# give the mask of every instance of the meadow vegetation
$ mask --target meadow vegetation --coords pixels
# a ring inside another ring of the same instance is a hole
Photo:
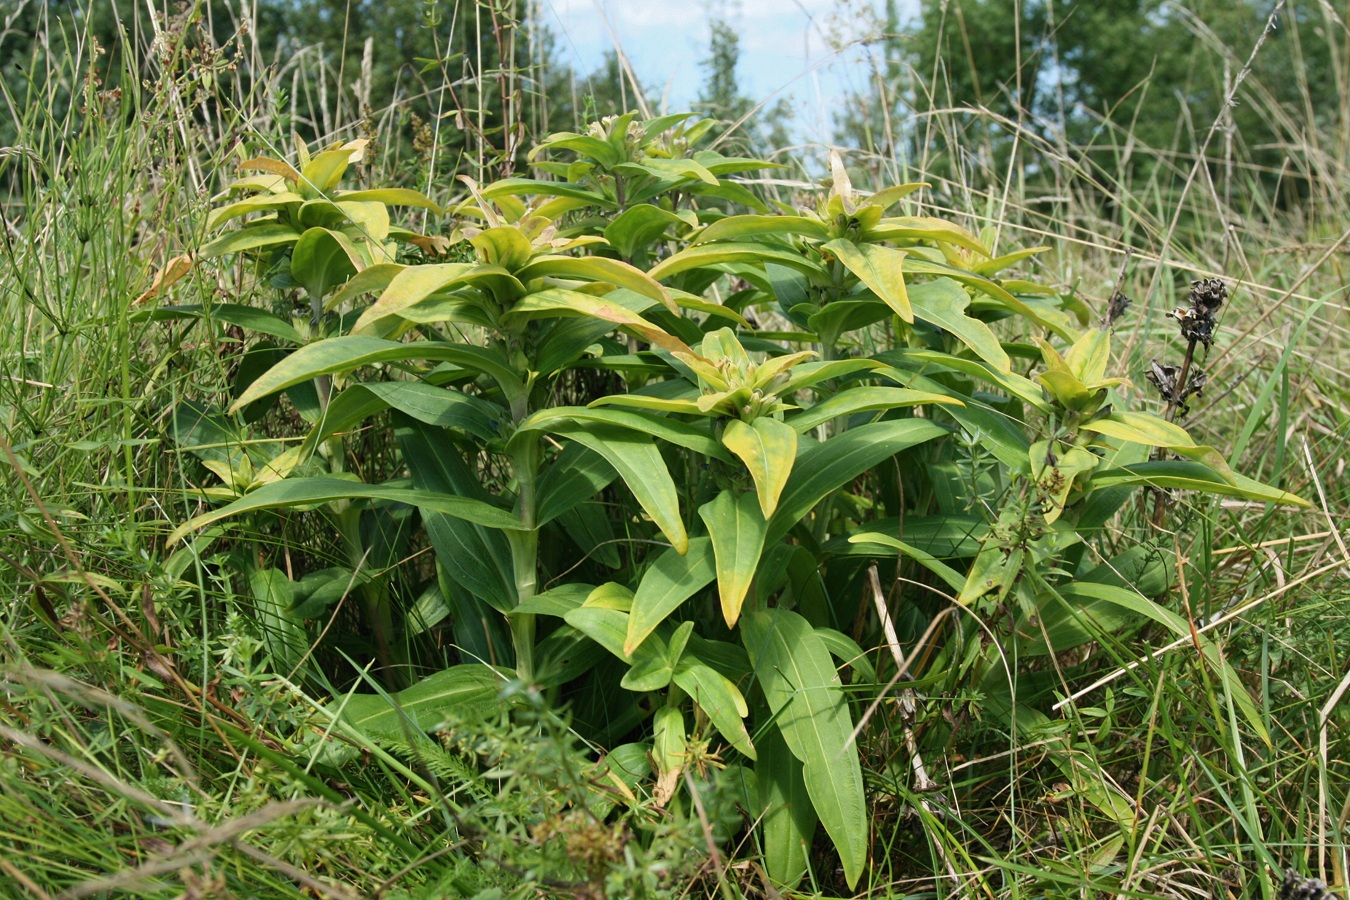
[[[382,4],[365,20],[307,0],[292,4],[93,5],[21,2],[0,14],[0,302],[11,325],[0,347],[0,586],[0,894],[19,897],[1290,897],[1343,895],[1347,877],[1346,577],[1344,246],[1350,238],[1350,21],[1327,5],[931,3],[907,33],[889,2],[875,20],[873,85],[835,109],[838,147],[784,148],[791,131],[737,86],[735,21],[714,23],[698,113],[663,115],[618,54],[587,79],[557,63],[548,34],[516,3]]]

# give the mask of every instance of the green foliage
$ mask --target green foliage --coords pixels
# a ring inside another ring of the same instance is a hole
[[[438,712],[481,703],[497,678],[533,691],[641,695],[633,716],[605,726],[579,718],[577,728],[595,742],[641,741],[652,762],[651,802],[679,808],[687,780],[704,775],[714,741],[725,741],[720,760],[756,777],[742,804],[757,818],[766,798],[811,808],[768,818],[758,834],[772,880],[792,886],[817,820],[836,847],[850,889],[861,879],[871,844],[853,709],[831,654],[862,655],[834,626],[852,620],[849,597],[860,548],[902,567],[906,557],[943,576],[956,606],[976,612],[922,675],[950,673],[985,692],[984,708],[1015,728],[1014,705],[1000,684],[1000,647],[976,623],[1017,636],[1029,620],[1050,619],[1067,647],[1099,633],[1054,618],[1073,597],[1147,614],[1152,601],[1111,583],[1093,591],[1081,547],[1127,498],[1115,485],[1149,482],[1291,503],[1298,498],[1236,476],[1218,454],[1166,420],[1125,408],[1113,389],[1109,330],[1082,326],[1083,310],[1067,298],[1028,282],[995,280],[994,273],[1028,254],[993,259],[979,238],[947,220],[892,214],[918,184],[858,195],[838,157],[814,208],[777,216],[727,175],[767,165],[696,148],[708,125],[678,114],[644,122],[628,114],[545,139],[531,155],[552,180],[515,178],[469,188],[455,232],[465,263],[394,262],[384,202],[430,202],[393,191],[340,192],[340,171],[362,148],[348,143],[300,161],[250,160],[244,187],[271,191],[215,209],[212,223],[242,222],[207,245],[204,254],[243,251],[303,290],[327,325],[238,394],[230,414],[301,384],[332,379],[331,416],[270,469],[284,476],[325,446],[330,466],[344,454],[335,435],[392,407],[406,477],[371,484],[331,475],[232,482],[243,496],[182,526],[174,536],[263,509],[307,510],[323,504],[338,522],[377,512],[367,502],[416,506],[437,559],[434,583],[465,662],[386,699],[361,698],[334,711],[340,728],[371,741],[435,730]],[[991,515],[977,537],[941,555],[876,532],[879,521],[917,522],[971,511],[957,503],[971,452],[961,435],[990,446],[997,463],[976,476]],[[366,589],[379,646],[398,646],[412,629],[388,597]],[[294,593],[279,571],[257,573],[275,616]],[[356,573],[373,551],[348,523],[347,554]],[[594,370],[609,373],[612,387],[564,403]],[[749,315],[790,324],[789,344],[749,325]],[[765,771],[759,745],[787,749],[788,771]],[[1011,352],[1039,354],[1035,379],[1014,372]],[[288,624],[273,657],[289,666],[297,655]],[[1145,463],[1152,446],[1186,455],[1187,463]],[[748,286],[720,300],[717,287],[730,277]],[[1209,656],[1221,680],[1236,683],[1222,656]],[[492,633],[509,632],[509,658],[501,659]],[[575,664],[600,652],[616,665]],[[726,204],[744,203],[752,212],[727,215]],[[568,515],[585,506],[587,528]]]

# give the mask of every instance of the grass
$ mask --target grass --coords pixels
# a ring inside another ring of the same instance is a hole
[[[0,304],[11,327],[0,341],[0,426],[5,502],[0,508],[0,786],[0,883],[6,896],[490,896],[534,889],[546,894],[764,896],[751,847],[714,841],[737,832],[735,810],[701,809],[684,821],[580,815],[604,773],[558,711],[526,697],[527,714],[462,723],[443,744],[410,738],[402,753],[375,744],[357,749],[362,765],[316,767],[306,736],[325,729],[323,684],[292,682],[269,670],[248,602],[227,575],[228,560],[164,545],[166,534],[190,515],[184,493],[203,473],[172,447],[171,411],[181,400],[228,395],[240,361],[241,335],[231,330],[142,318],[157,268],[199,242],[208,192],[221,182],[234,133],[281,131],[263,88],[202,78],[209,66],[172,31],[146,85],[135,75],[115,97],[88,80],[97,51],[78,31],[53,19],[26,61],[40,75],[5,97],[15,143],[0,150]],[[1238,502],[1179,503],[1153,541],[1181,561],[1177,608],[1228,659],[1241,681],[1219,680],[1194,641],[1145,627],[1044,670],[1072,700],[1054,717],[1028,723],[1015,742],[973,720],[925,762],[943,788],[927,796],[910,791],[901,717],[886,703],[864,746],[874,818],[870,894],[897,897],[1277,897],[1286,867],[1345,890],[1350,809],[1347,733],[1350,559],[1339,528],[1350,503],[1345,467],[1350,378],[1342,251],[1350,236],[1348,147],[1299,130],[1282,108],[1265,109],[1311,193],[1297,208],[1283,208],[1219,130],[1200,156],[1130,145],[1128,132],[1104,128],[1100,144],[1072,157],[1025,134],[1020,153],[1055,174],[1035,183],[968,166],[924,196],[927,211],[1049,248],[1040,274],[1102,302],[1122,271],[1135,305],[1121,329],[1120,369],[1138,378],[1150,359],[1178,357],[1164,318],[1191,277],[1224,276],[1235,289],[1215,348],[1203,362],[1211,385],[1185,424],[1244,472],[1315,501],[1301,513]],[[247,302],[270,302],[237,271],[197,269],[174,290],[177,303],[243,291]],[[971,685],[950,684],[924,697],[918,723],[928,730],[973,697]],[[939,147],[970,149],[964,115],[939,111],[926,118]],[[822,851],[807,883],[831,894],[837,879]],[[1127,152],[1155,162],[1140,176],[1116,165]],[[860,167],[896,171],[895,158],[857,156]],[[416,188],[427,182],[404,158],[397,176]],[[1339,135],[1350,110],[1336,109],[1326,135]],[[1234,692],[1250,695],[1258,720],[1245,718]],[[356,639],[354,624],[336,620],[334,637]],[[1262,103],[1262,85],[1248,83],[1244,102]],[[333,693],[364,683],[355,668]]]

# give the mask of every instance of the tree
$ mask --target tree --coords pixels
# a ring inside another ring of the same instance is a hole
[[[1237,76],[1266,27],[1272,6],[1264,0],[969,0],[925,0],[914,23],[901,29],[894,2],[887,1],[880,29],[883,60],[874,66],[886,89],[850,99],[835,123],[851,142],[870,139],[867,145],[924,163],[927,171],[940,176],[981,164],[1006,172],[1014,130],[1051,143],[1080,160],[1101,149],[1112,154],[1099,165],[1120,170],[1119,148],[1127,143],[1158,152],[1134,153],[1123,161],[1137,174],[1199,151],[1213,122],[1223,113],[1234,150],[1256,169],[1280,169],[1291,145],[1317,143],[1316,128],[1339,116],[1344,84],[1333,58],[1332,34],[1343,33],[1346,22],[1323,5],[1288,3],[1276,30],[1268,34],[1233,109],[1224,108]],[[941,119],[945,132],[930,126],[930,111],[948,111]],[[1305,182],[1316,181],[1314,154],[1308,155]]]
[[[757,103],[741,90],[737,73],[740,57],[740,36],[726,19],[714,18],[710,22],[709,54],[699,63],[705,72],[704,81],[694,109],[710,117],[725,121],[730,125],[730,140],[752,155],[766,153],[788,146],[788,124],[792,118],[790,104],[782,98],[766,108],[756,109]]]

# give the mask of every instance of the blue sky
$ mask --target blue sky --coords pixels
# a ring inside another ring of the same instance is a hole
[[[748,0],[714,4],[701,0],[538,0],[541,16],[557,37],[557,53],[580,74],[597,69],[605,51],[620,43],[642,84],[661,99],[667,111],[683,111],[697,97],[704,75],[700,62],[708,53],[710,9],[728,21],[741,35],[738,75],[742,91],[756,100],[789,98],[795,111],[796,133],[821,142],[831,133],[830,108],[848,90],[866,90],[865,38],[873,32],[879,3],[872,0]]]

